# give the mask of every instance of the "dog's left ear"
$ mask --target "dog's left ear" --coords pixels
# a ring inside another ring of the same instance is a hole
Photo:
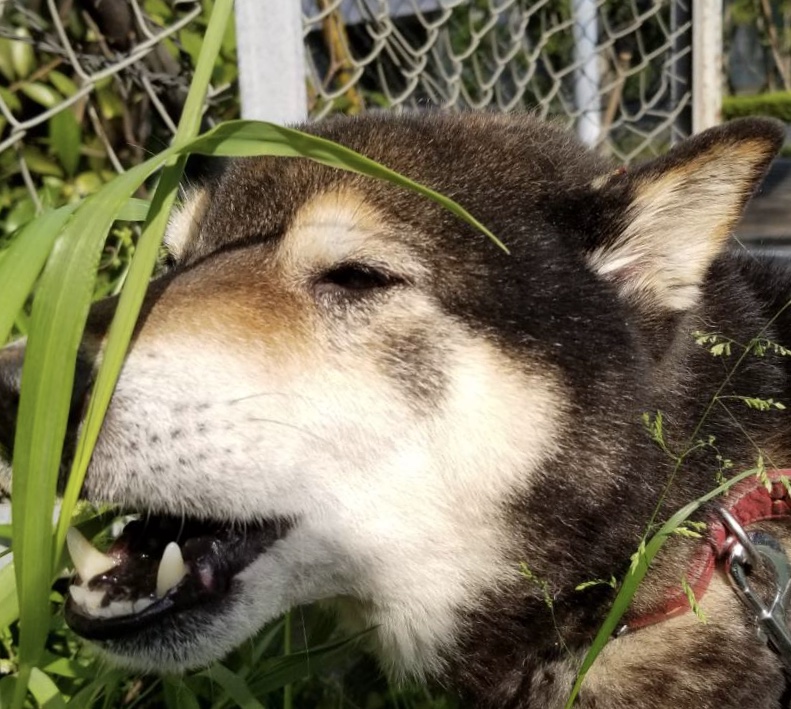
[[[601,209],[595,244],[589,244],[588,261],[594,270],[617,286],[622,296],[639,306],[672,311],[686,310],[694,306],[699,298],[700,286],[711,263],[725,247],[730,233],[783,141],[785,132],[780,122],[762,119],[745,119],[708,130],[681,144],[662,157],[627,171],[618,171],[593,183]]]

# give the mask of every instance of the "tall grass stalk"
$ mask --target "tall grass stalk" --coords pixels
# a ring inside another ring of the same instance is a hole
[[[18,426],[14,451],[12,515],[15,567],[20,618],[19,671],[14,697],[14,708],[22,708],[31,674],[40,659],[49,630],[49,588],[57,566],[71,516],[105,412],[111,397],[155,261],[186,158],[182,155],[169,160],[159,184],[130,269],[82,430],[60,515],[54,545],[51,528],[57,480],[68,418],[77,352],[88,313],[103,244],[110,224],[130,195],[116,194],[119,203],[104,206],[104,218],[93,224],[92,234],[79,238],[87,204],[82,206],[69,231],[85,247],[73,249],[65,238],[58,239],[48,261],[34,304],[29,343],[23,368]],[[201,112],[214,66],[232,9],[234,0],[216,0],[175,140],[176,147],[199,133]]]

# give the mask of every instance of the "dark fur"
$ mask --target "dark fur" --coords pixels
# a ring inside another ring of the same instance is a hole
[[[461,617],[462,649],[448,658],[449,674],[443,678],[477,707],[556,707],[569,688],[574,668],[569,652],[579,661],[608,609],[614,594],[606,585],[575,592],[580,582],[623,575],[673,467],[644,431],[642,413],[663,411],[669,447],[681,450],[735,359],[717,359],[693,341],[693,330],[713,331],[742,343],[751,340],[791,299],[791,276],[786,269],[743,254],[724,253],[708,268],[699,305],[685,312],[666,310],[643,300],[622,298],[615,284],[595,274],[586,261],[591,251],[616,242],[628,224],[640,185],[684,166],[714,146],[753,140],[763,148],[741,195],[744,202],[757,182],[780,138],[773,124],[748,121],[711,132],[647,166],[609,179],[601,189],[593,182],[614,172],[612,165],[580,147],[563,132],[527,117],[430,115],[332,120],[308,130],[342,143],[459,201],[510,247],[510,255],[434,203],[402,189],[303,161],[263,158],[232,161],[211,188],[212,199],[197,242],[174,273],[152,289],[151,303],[169,279],[200,271],[220,287],[228,272],[226,261],[239,249],[269,249],[309,197],[341,186],[356,189],[387,216],[387,228],[418,245],[433,274],[429,288],[444,309],[534,371],[548,365],[562,373],[574,424],[526,498],[512,500],[509,511],[516,536],[524,541],[514,564],[525,561],[554,597],[550,614],[541,588],[527,581],[490,595],[476,614]],[[624,666],[624,676],[633,674],[628,697],[607,689],[581,692],[581,707],[718,707],[722,709],[779,707],[785,685],[780,662],[754,635],[752,620],[744,614],[741,626],[703,625],[681,640],[667,636],[672,655],[664,664],[650,658],[641,670]],[[735,406],[741,427],[715,405],[698,437],[714,436],[721,453],[740,470],[753,465],[757,455],[751,439],[770,450],[775,466],[791,465],[788,414],[782,411],[758,412]],[[436,399],[444,394],[441,367],[434,367],[424,332],[394,333],[382,344],[415,401]],[[749,357],[723,392],[789,401],[790,358]],[[663,504],[660,519],[715,486],[713,452],[706,448],[687,460]],[[656,587],[675,588],[691,543],[674,539],[649,580]],[[791,309],[766,330],[766,337],[791,349]]]

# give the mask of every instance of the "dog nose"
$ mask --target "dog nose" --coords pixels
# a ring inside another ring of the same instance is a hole
[[[25,341],[21,340],[0,349],[0,456],[10,460],[12,455],[19,404],[22,369],[25,351]],[[92,364],[80,353],[78,355],[71,401],[70,420],[81,411],[92,377]]]

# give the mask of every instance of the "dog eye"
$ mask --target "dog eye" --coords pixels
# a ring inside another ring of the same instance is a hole
[[[402,283],[403,279],[385,271],[365,264],[347,263],[338,266],[323,274],[316,282],[314,288],[317,295],[363,295],[368,292],[384,289]]]

